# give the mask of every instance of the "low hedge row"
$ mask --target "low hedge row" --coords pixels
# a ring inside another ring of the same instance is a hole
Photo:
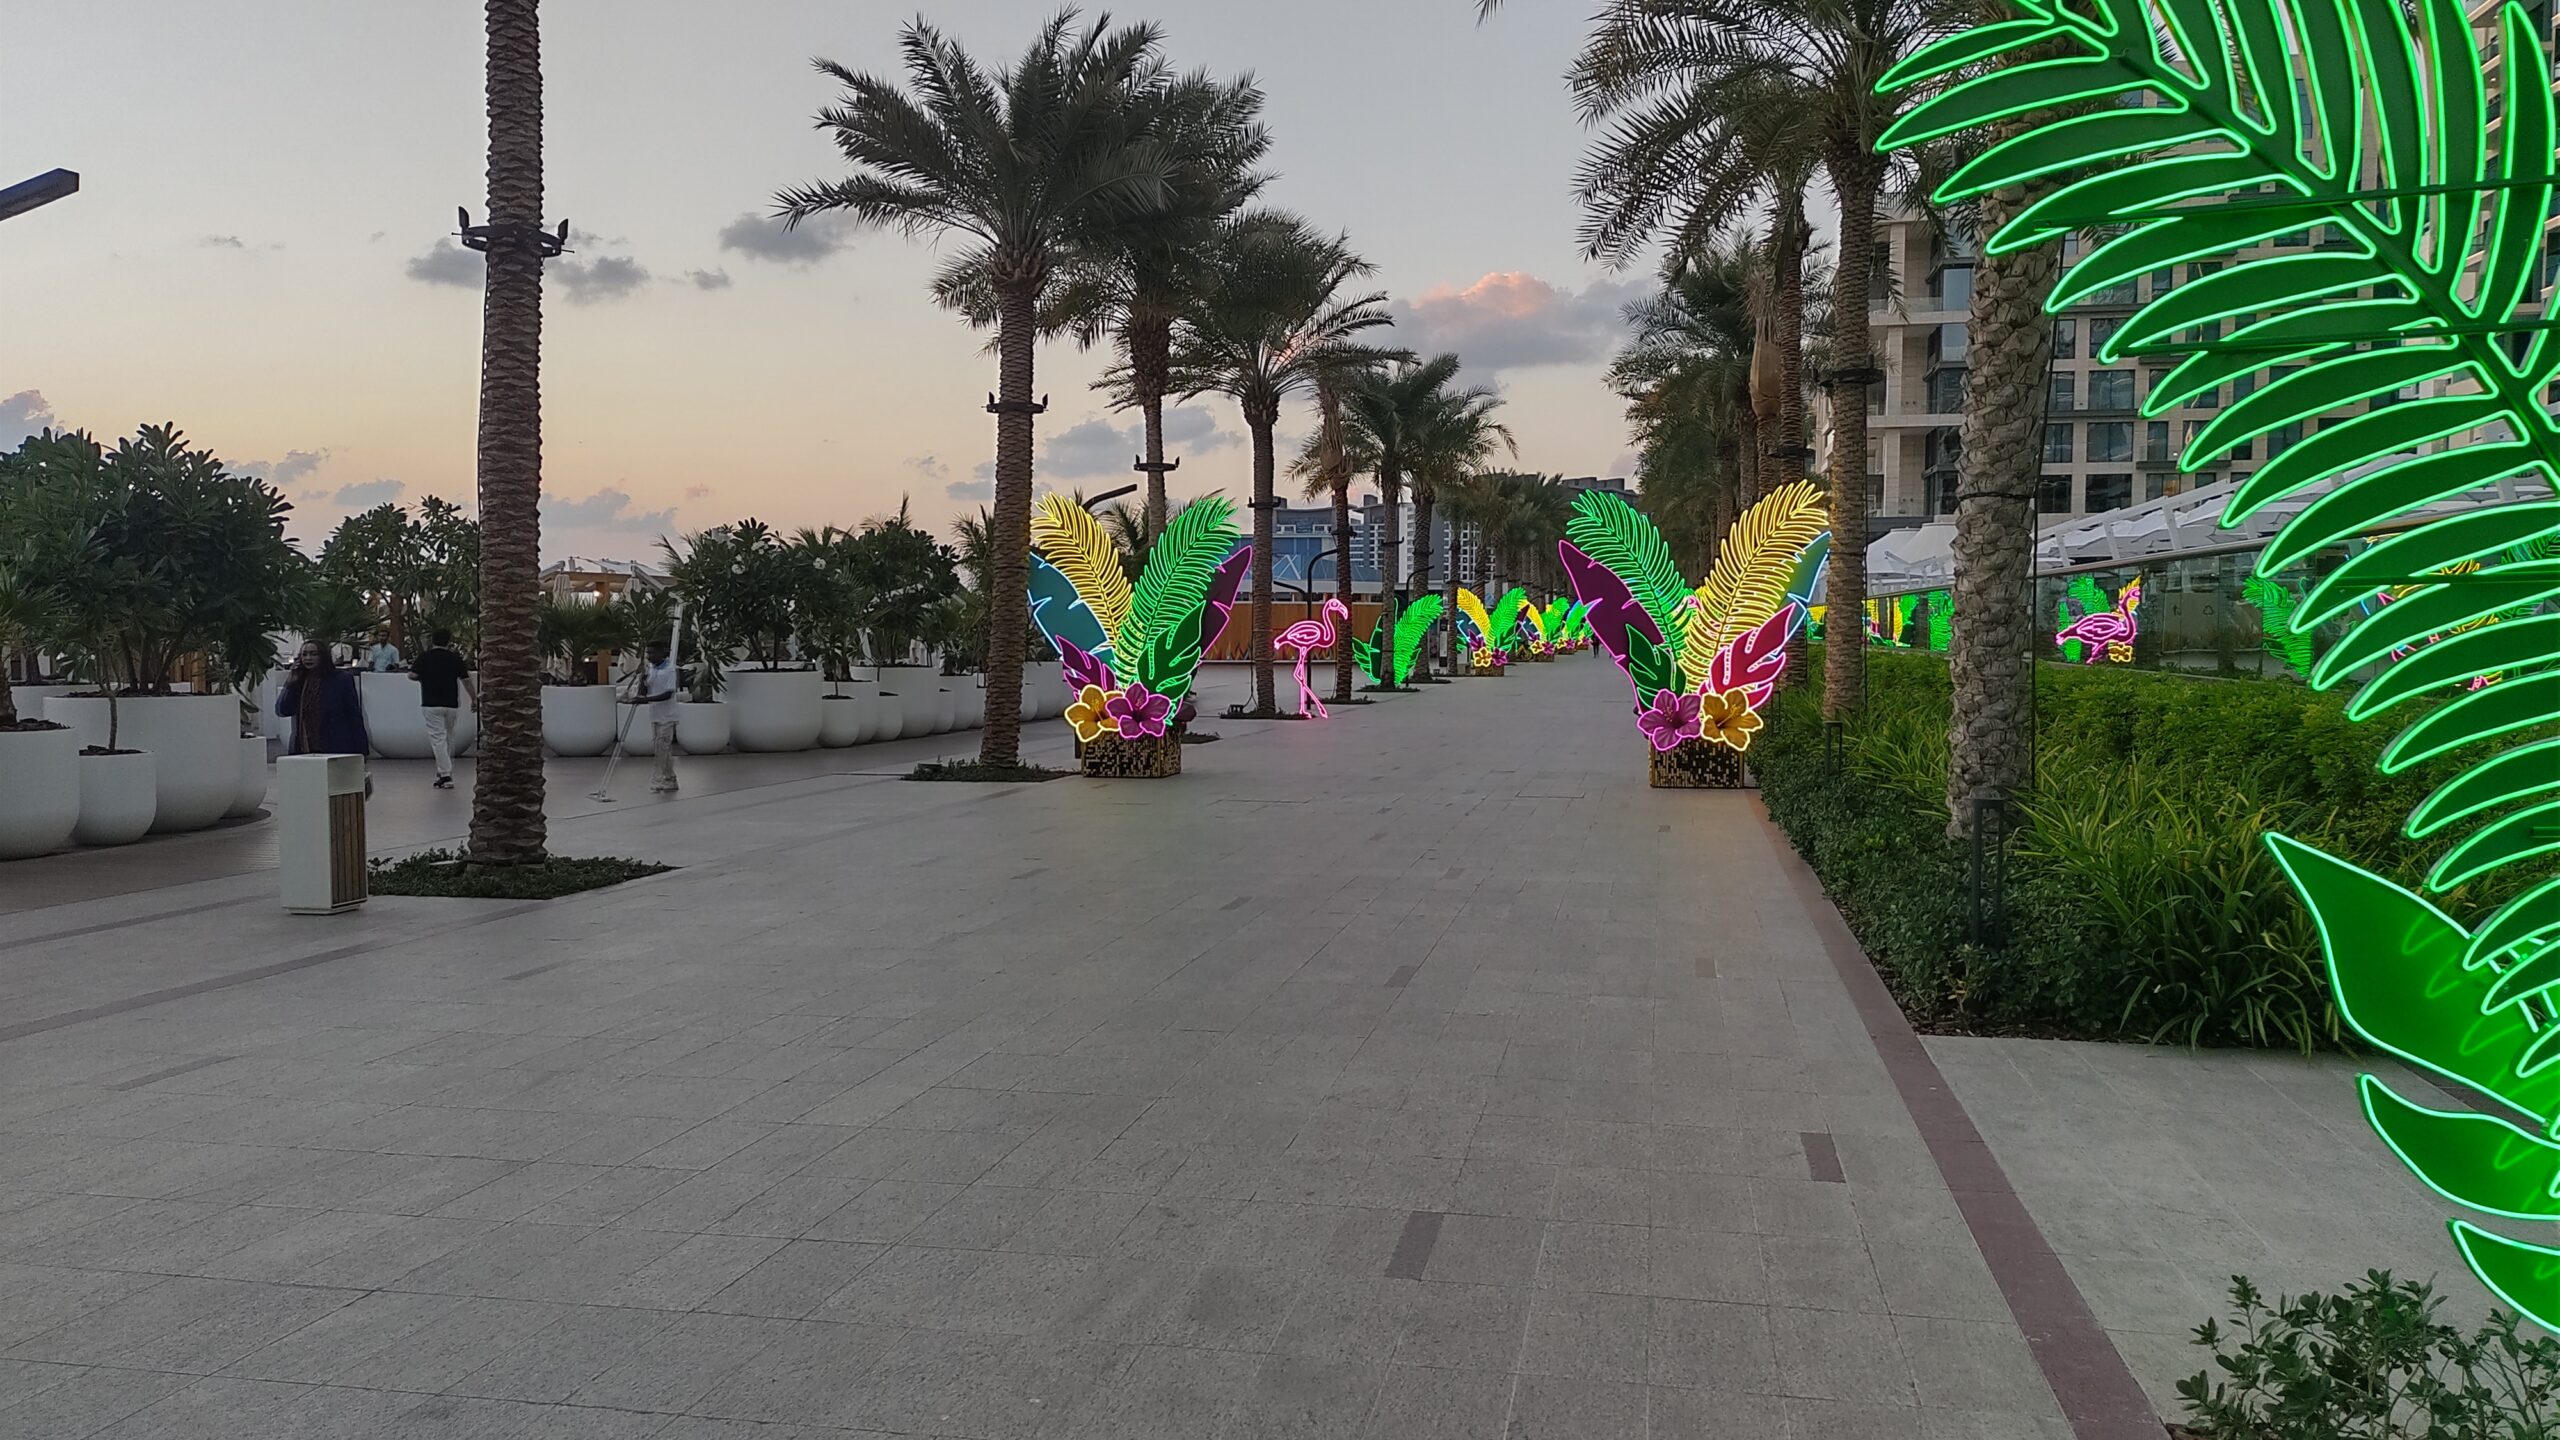
[[[2338,700],[2283,681],[2206,680],[2150,671],[2042,666],[2037,680],[2037,773],[2008,856],[2004,926],[1987,945],[1969,939],[1969,853],[1944,837],[1948,670],[1936,656],[1871,655],[1868,699],[1835,770],[1825,759],[1817,688],[1782,694],[1753,756],[1769,812],[1802,851],[1914,1020],[1930,1028],[2319,1049],[2341,1043],[2314,928],[2258,837],[2273,828],[2415,886],[2434,850],[2399,838],[2409,808],[2468,756],[2397,776],[2380,776],[2373,763],[2395,727],[2348,724]],[[2502,897],[2456,893],[2437,900],[2458,915]]]

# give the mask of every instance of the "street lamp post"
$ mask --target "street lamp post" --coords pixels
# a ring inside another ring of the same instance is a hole
[[[58,168],[0,190],[0,220],[5,220],[76,193],[79,188],[79,176],[75,171]]]

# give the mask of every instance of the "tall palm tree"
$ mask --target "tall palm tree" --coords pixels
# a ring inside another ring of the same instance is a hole
[[[1401,506],[1410,472],[1418,430],[1461,365],[1456,355],[1444,353],[1425,360],[1410,360],[1351,374],[1343,390],[1345,430],[1357,450],[1369,458],[1383,501],[1383,524],[1379,549],[1384,589],[1391,594],[1400,590],[1404,574]]]
[[[1335,542],[1335,595],[1348,613],[1353,599],[1353,578],[1350,545],[1352,532],[1350,488],[1353,475],[1377,469],[1377,455],[1344,421],[1344,392],[1358,371],[1341,366],[1320,374],[1314,386],[1319,428],[1309,436],[1291,470],[1303,480],[1303,494],[1308,499],[1329,498],[1332,509],[1332,532]],[[1347,634],[1335,647],[1336,684],[1333,699],[1338,703],[1351,700],[1355,669]]]
[[[1187,398],[1216,392],[1237,401],[1252,441],[1254,498],[1251,653],[1254,667],[1255,714],[1276,714],[1272,653],[1271,587],[1276,465],[1274,430],[1284,401],[1313,388],[1321,379],[1377,363],[1387,353],[1356,341],[1359,333],[1391,323],[1383,291],[1345,296],[1349,282],[1372,271],[1339,237],[1325,237],[1296,216],[1260,210],[1229,218],[1206,252],[1203,282],[1186,304],[1175,334],[1170,363],[1171,392]]]
[[[1410,464],[1416,502],[1417,529],[1415,586],[1418,591],[1430,588],[1432,569],[1428,540],[1433,530],[1435,497],[1444,486],[1455,486],[1487,465],[1500,451],[1516,455],[1516,443],[1508,428],[1492,416],[1503,402],[1497,393],[1483,386],[1436,392],[1415,431]],[[1457,536],[1453,526],[1450,563],[1444,586],[1444,614],[1456,614]],[[1456,656],[1453,626],[1441,633],[1453,669]]]
[[[817,67],[844,87],[842,99],[817,117],[857,173],[779,193],[776,204],[788,225],[833,211],[914,237],[953,236],[964,242],[934,285],[947,303],[980,287],[993,296],[1001,392],[989,405],[997,420],[990,613],[1019,615],[1025,606],[1033,459],[1035,347],[1061,266],[1077,255],[1100,253],[1165,212],[1178,168],[1158,126],[1164,111],[1146,98],[1173,82],[1157,55],[1161,32],[1151,24],[1109,29],[1107,16],[1080,30],[1070,9],[1047,22],[1018,60],[991,73],[921,19],[904,27],[899,41],[909,88],[820,59]],[[995,767],[1018,764],[1024,629],[997,623],[990,633],[981,762]]]
[[[538,0],[485,0],[488,215],[486,229],[470,238],[485,254],[482,373],[477,438],[477,501],[482,530],[479,707],[481,738],[473,794],[468,853],[479,864],[521,864],[541,861],[547,852],[541,736],[539,610],[541,454],[540,371],[542,266],[548,248],[543,227],[543,129]]]
[[[1626,307],[1633,338],[1611,363],[1608,380],[1629,402],[1628,415],[1638,444],[1641,485],[1654,519],[1700,574],[1713,559],[1705,547],[1715,544],[1740,508],[1754,498],[1760,440],[1750,390],[1758,330],[1754,301],[1765,259],[1748,237],[1728,237],[1665,263],[1660,291]],[[1686,503],[1666,506],[1676,490]]]

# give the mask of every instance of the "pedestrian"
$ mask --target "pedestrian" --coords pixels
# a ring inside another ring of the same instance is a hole
[[[305,641],[276,700],[275,713],[294,722],[287,751],[293,755],[369,754],[369,740],[356,673],[340,668],[321,641]],[[368,763],[365,793],[371,795],[372,783]]]
[[[678,673],[668,640],[652,640],[647,648],[648,663],[639,684],[639,692],[622,702],[631,706],[647,705],[655,758],[655,770],[650,788],[653,793],[675,793],[678,789],[676,770]]]
[[[462,714],[461,703],[466,694],[476,709],[477,699],[468,661],[453,647],[449,630],[439,629],[430,634],[430,646],[419,655],[410,670],[419,687],[422,719],[435,767],[434,788],[449,789],[453,786],[451,736]]]
[[[387,628],[375,631],[374,642],[369,654],[368,668],[375,672],[387,673],[398,670],[402,663],[401,653],[393,641]]]

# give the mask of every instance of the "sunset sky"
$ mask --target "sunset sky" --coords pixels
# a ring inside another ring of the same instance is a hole
[[[81,194],[0,225],[0,446],[46,423],[110,435],[163,419],[295,497],[298,534],[313,539],[351,508],[434,493],[467,499],[472,481],[480,261],[448,240],[457,204],[482,208],[481,30],[478,6],[302,0],[118,0],[31,8],[11,22],[0,106],[0,184],[61,165],[82,173]],[[926,299],[933,250],[895,236],[810,227],[788,237],[766,219],[776,188],[844,172],[810,117],[833,94],[808,57],[888,71],[908,8],[862,0],[554,0],[545,6],[548,218],[572,222],[575,254],[554,265],[546,292],[545,553],[646,557],[660,534],[756,515],[781,525],[853,523],[911,496],[919,518],[936,527],[985,498],[993,368],[974,333]],[[1469,379],[1500,385],[1525,469],[1622,474],[1631,463],[1619,406],[1599,378],[1641,274],[1603,272],[1578,258],[1569,179],[1583,136],[1561,81],[1588,6],[1516,3],[1480,28],[1470,0],[1160,0],[1114,16],[1161,20],[1178,63],[1259,76],[1276,140],[1268,198],[1349,234],[1400,313],[1399,344],[1462,353]],[[1103,359],[1059,343],[1042,352],[1041,484],[1099,489],[1127,482],[1135,427],[1087,390]],[[1250,488],[1247,451],[1231,404],[1207,398],[1173,414],[1178,494]],[[928,7],[932,20],[988,59],[1014,55],[1051,7],[1017,0],[953,0]]]

